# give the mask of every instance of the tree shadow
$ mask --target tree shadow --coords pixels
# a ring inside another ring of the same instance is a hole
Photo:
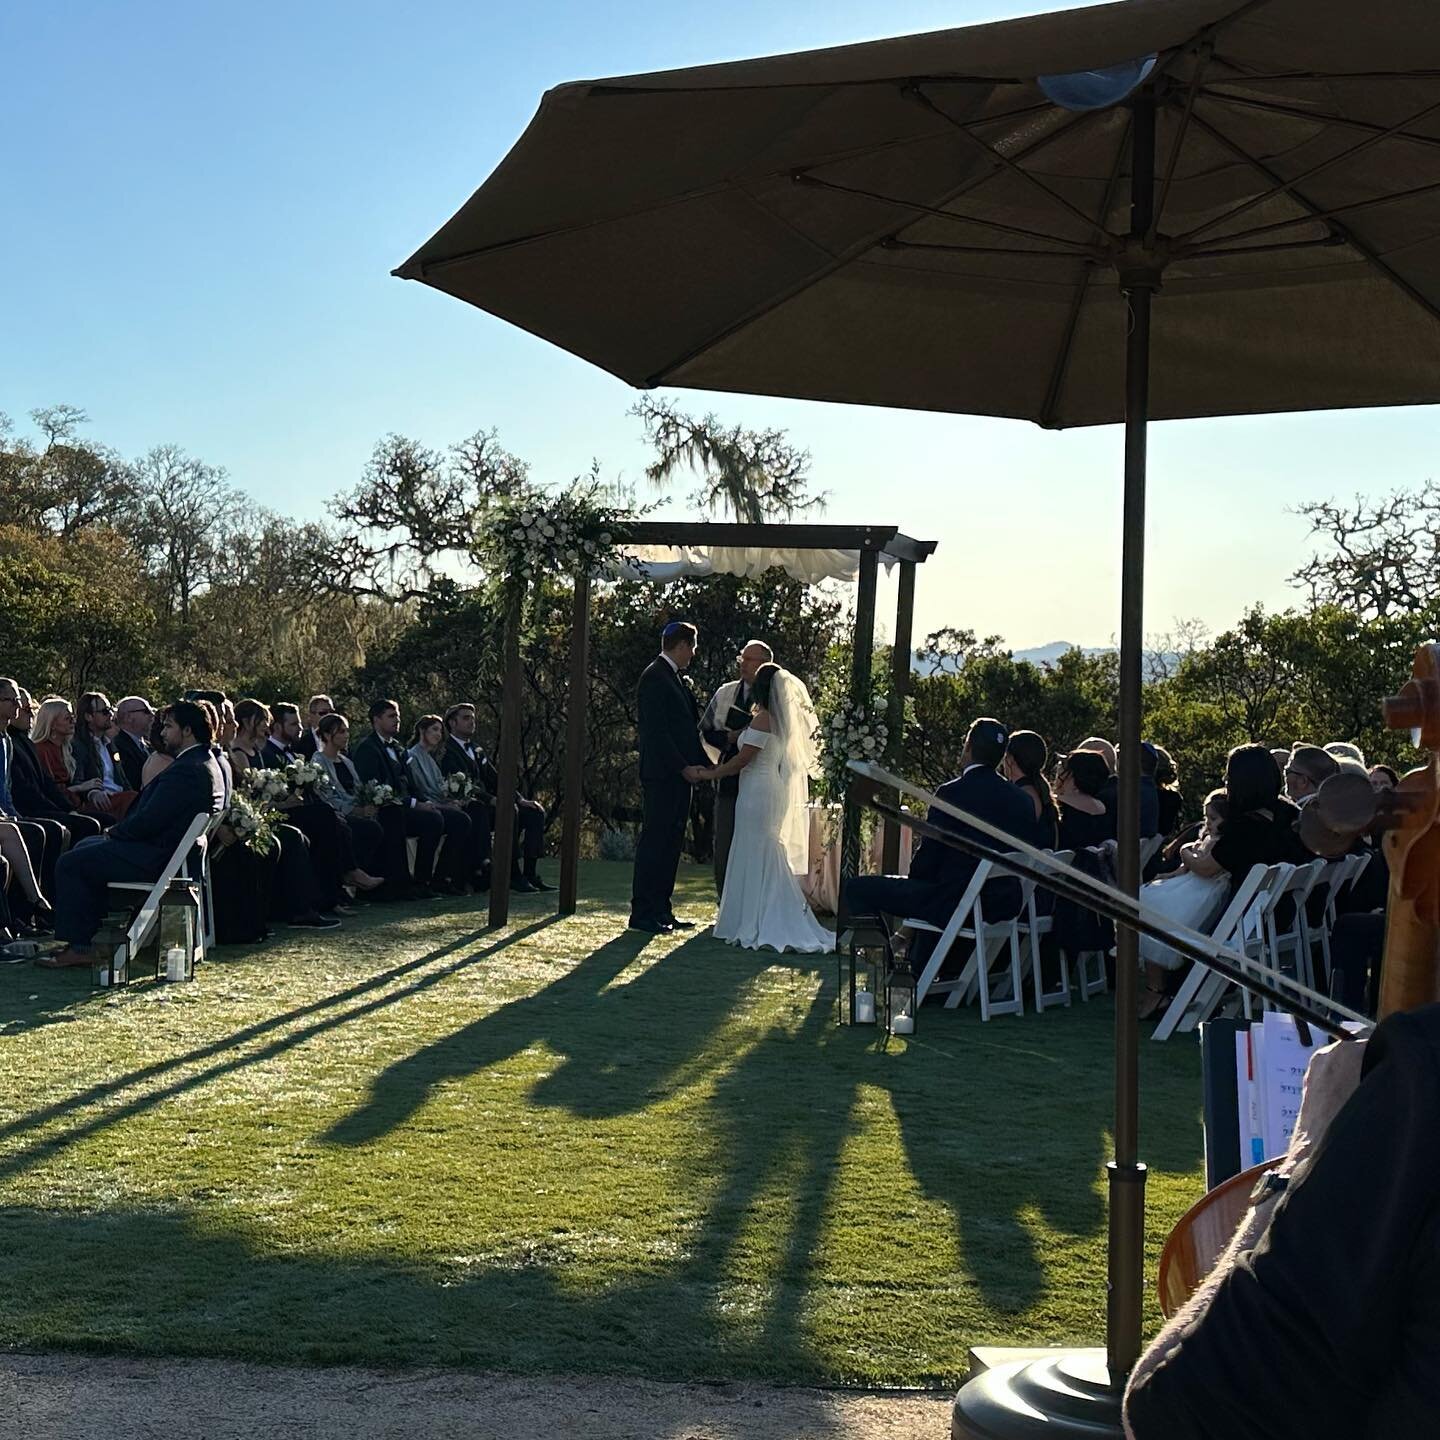
[[[0,1126],[0,1142],[32,1132],[106,1101],[106,1110],[0,1158],[0,1181],[17,1175],[68,1147],[202,1085],[266,1061],[340,1027],[354,1023],[426,989],[557,922],[552,915],[504,935],[485,946],[437,967],[436,962],[471,945],[483,933],[475,930],[417,958],[381,972],[346,989],[247,1026],[225,1038],[91,1086]],[[244,1047],[278,1033],[278,1037],[249,1051]],[[184,1072],[152,1089],[146,1087],[177,1072]],[[412,976],[419,976],[397,989],[386,989]],[[191,1073],[194,1064],[206,1067]]]
[[[479,1073],[541,1043],[563,1058],[554,1072],[538,1081],[531,1095],[535,1104],[563,1108],[578,1117],[598,1119],[634,1112],[662,1098],[700,1055],[755,973],[755,964],[715,957],[716,944],[700,934],[668,951],[624,984],[616,980],[638,960],[652,937],[627,929],[599,946],[560,977],[400,1059],[375,1078],[365,1101],[320,1137],[326,1142],[354,1146],[370,1143],[411,1118],[439,1086]]]

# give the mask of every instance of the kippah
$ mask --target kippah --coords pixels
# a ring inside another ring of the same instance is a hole
[[[662,632],[662,638],[670,638],[676,634],[680,633],[686,628],[686,622],[677,621],[673,621],[666,624]]]

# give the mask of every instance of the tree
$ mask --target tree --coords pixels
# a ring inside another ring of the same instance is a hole
[[[1428,608],[1440,600],[1440,484],[1428,479],[1418,490],[1397,490],[1379,497],[1357,496],[1350,506],[1327,500],[1302,504],[1298,510],[1311,524],[1310,534],[1325,537],[1321,547],[1291,578],[1292,583],[1307,592],[1312,608],[1331,605],[1347,608],[1366,618],[1382,618]]]
[[[823,505],[824,497],[809,494],[809,453],[791,446],[783,429],[748,430],[740,426],[724,427],[713,413],[698,419],[679,411],[671,402],[646,396],[631,410],[644,424],[646,439],[656,448],[657,458],[647,467],[646,476],[658,487],[666,486],[680,469],[688,469],[700,479],[700,488],[689,497],[689,503],[703,511],[722,514],[727,508],[737,522],[756,524],[769,520],[787,520]]]
[[[193,598],[210,582],[226,517],[235,509],[239,498],[226,481],[225,471],[186,454],[180,447],[170,444],[155,446],[136,463],[134,470],[138,496],[138,512],[133,535],[153,585],[157,612],[188,626]]]

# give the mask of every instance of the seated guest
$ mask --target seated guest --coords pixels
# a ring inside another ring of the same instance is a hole
[[[74,713],[69,701],[61,697],[51,696],[46,698],[36,710],[32,733],[37,758],[45,772],[64,793],[68,801],[75,809],[94,816],[103,827],[113,823],[117,817],[89,804],[89,792],[100,786],[98,778],[77,783],[75,776],[75,759],[72,744],[75,727]]]
[[[173,758],[165,752],[163,736],[164,722],[164,712],[157,712],[152,721],[147,740],[149,753],[141,772],[141,788],[150,783],[161,771],[169,766]],[[233,729],[230,740],[220,740],[221,748],[228,761],[230,745],[233,741]]]
[[[1325,780],[1339,771],[1339,765],[1335,758],[1320,747],[1301,743],[1293,747],[1283,772],[1285,793],[1298,807],[1309,803]]]
[[[23,687],[17,687],[19,703],[15,719],[8,725],[8,734],[11,741],[13,770],[10,776],[11,795],[16,809],[22,818],[57,821],[67,833],[70,843],[98,834],[102,827],[97,819],[79,813],[69,796],[51,778],[44,768],[31,738],[35,709],[32,697]]]
[[[15,863],[13,851],[17,844],[27,851],[29,865],[39,877],[40,888],[53,891],[55,866],[61,853],[69,842],[69,833],[58,819],[21,816],[13,791],[16,776],[15,743],[9,732],[10,723],[18,717],[20,705],[19,685],[10,677],[0,677],[0,822],[5,822],[6,843],[13,867]],[[38,904],[37,898],[27,894],[27,901],[32,905]]]
[[[296,746],[300,738],[301,724],[298,707],[288,702],[279,702],[271,707],[271,723],[269,735],[261,749],[260,757],[262,765],[267,768],[283,768],[300,757]]]
[[[446,790],[444,777],[437,758],[445,743],[443,721],[439,715],[424,715],[416,722],[406,754],[408,771],[413,795],[437,806],[445,825],[445,838],[441,858],[442,877],[440,887],[458,894],[466,893],[469,878],[478,871],[470,817]]]
[[[1160,834],[1160,810],[1159,791],[1155,776],[1158,765],[1158,753],[1153,745],[1143,741],[1140,746],[1139,831],[1142,841]],[[1117,778],[1117,801],[1118,797],[1118,782]]]
[[[304,835],[308,843],[308,859],[314,875],[317,908],[322,915],[330,918],[344,902],[343,886],[351,875],[364,877],[354,888],[373,889],[379,882],[361,867],[354,851],[354,836],[324,799],[293,793],[273,803],[288,823]],[[289,738],[299,728],[298,711],[293,705],[275,707],[289,712],[278,720],[264,703],[248,697],[235,705],[236,735],[230,759],[238,775],[249,769],[281,769],[299,758],[289,747]]]
[[[390,787],[398,799],[407,837],[414,837],[417,841],[412,891],[413,898],[432,898],[438,893],[433,884],[436,854],[447,828],[439,806],[414,796],[404,751],[396,739],[400,724],[400,709],[394,700],[380,699],[370,705],[370,732],[359,741],[351,752],[351,758],[362,780],[385,784]],[[399,873],[387,872],[384,879],[393,893],[405,883]]]
[[[131,695],[123,698],[115,708],[115,721],[114,745],[120,758],[128,789],[140,791],[143,767],[151,751],[149,735],[155,716],[154,708],[142,697]]]
[[[377,816],[378,807],[358,802],[359,776],[345,751],[349,736],[348,722],[344,716],[332,712],[321,719],[321,748],[311,757],[326,774],[330,783],[320,790],[320,798],[334,809],[351,835],[356,865],[344,875],[345,883],[362,892],[375,891],[384,884],[383,878],[370,872],[385,850],[387,839],[384,826]],[[403,858],[404,836],[403,823],[395,826]],[[394,807],[383,807],[395,812],[397,821],[401,818]]]
[[[1194,854],[1187,863],[1191,872],[1205,877],[1228,873],[1233,887],[1246,877],[1254,865],[1303,864],[1314,858],[1303,844],[1296,828],[1300,811],[1280,794],[1281,774],[1267,748],[1250,743],[1231,750],[1227,759],[1225,781],[1226,809],[1222,832],[1207,854]]]
[[[1371,783],[1378,793],[1394,789],[1399,783],[1399,776],[1396,770],[1386,764],[1377,764],[1369,768],[1368,775]]]
[[[846,925],[858,917],[882,916],[917,917],[939,927],[946,925],[969,884],[979,862],[972,856],[932,838],[925,838],[915,852],[908,876],[855,876],[844,883],[840,909]],[[1030,795],[1001,777],[997,768],[1004,758],[1008,736],[1001,722],[983,717],[971,725],[961,757],[961,774],[938,788],[936,797],[974,814],[1018,839],[1029,840],[1035,829],[1035,811]],[[1021,894],[1019,883],[1013,876],[1002,876],[986,884],[983,900],[986,919],[1008,919],[1019,913]],[[934,805],[926,816],[929,823],[943,830],[970,836],[993,848],[998,842]],[[912,963],[918,966],[933,946],[933,936],[917,935],[918,949],[912,949]],[[955,968],[962,962],[956,955]]]
[[[1106,808],[1103,797],[1113,778],[1104,759],[1096,751],[1077,749],[1064,757],[1056,777],[1055,795],[1058,811],[1059,848],[1076,851],[1103,844],[1116,836],[1114,813]]]
[[[1048,757],[1048,749],[1043,738],[1035,731],[1021,730],[1011,734],[1007,745],[1001,773],[1030,796],[1034,809],[1036,830],[1032,843],[1042,849],[1055,849],[1058,836],[1058,814],[1049,783],[1043,773]]]
[[[114,712],[104,693],[86,692],[80,696],[77,709],[75,730],[70,743],[75,788],[86,787],[84,808],[88,811],[121,820],[139,793],[128,785],[120,753],[109,734]]]
[[[199,814],[217,814],[226,804],[224,780],[209,748],[213,738],[210,720],[199,705],[181,700],[171,707],[165,733],[167,748],[175,754],[175,762],[145,790],[109,834],[83,841],[61,857],[57,871],[56,934],[68,944],[62,953],[36,962],[50,969],[91,965],[94,937],[108,909],[107,886],[111,881],[153,881],[159,876],[181,837]]]
[[[1193,840],[1173,846],[1175,865],[1163,876],[1143,886],[1140,899],[1153,918],[1203,931],[1218,915],[1231,891],[1225,872],[1202,874],[1196,864],[1211,854],[1222,833],[1229,800],[1224,789],[1216,789],[1205,800],[1205,820]],[[1139,1019],[1148,1018],[1157,1012],[1167,999],[1166,974],[1179,969],[1186,963],[1176,951],[1150,936],[1141,936],[1139,943],[1147,979],[1139,1002]]]
[[[1107,769],[1108,778],[1099,796],[1110,819],[1112,835],[1116,832],[1118,825],[1118,757],[1115,745],[1103,737],[1091,736],[1079,743],[1075,750],[1090,752],[1101,757]]]
[[[307,711],[307,727],[294,747],[298,753],[308,758],[313,757],[320,748],[319,723],[326,716],[337,712],[331,696],[320,694],[311,697]]]
[[[477,722],[475,706],[467,702],[450,706],[445,715],[446,741],[439,757],[443,774],[464,773],[477,785],[479,795],[467,808],[475,824],[485,830],[486,840],[483,851],[477,845],[476,856],[482,856],[478,889],[487,884],[492,850],[488,837],[494,825],[494,800],[499,784],[495,768],[475,739]],[[520,892],[545,891],[555,888],[540,878],[537,865],[543,855],[546,813],[540,802],[517,794],[515,809],[515,839],[512,851],[511,889]]]
[[[1158,794],[1158,806],[1159,834],[1167,839],[1175,834],[1179,828],[1183,809],[1183,798],[1178,783],[1178,768],[1174,760],[1166,749],[1158,745],[1153,747],[1156,758],[1154,777]]]

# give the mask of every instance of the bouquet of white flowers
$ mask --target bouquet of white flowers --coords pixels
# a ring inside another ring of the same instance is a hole
[[[233,831],[239,843],[261,855],[269,854],[275,843],[273,825],[280,818],[278,814],[260,809],[241,791],[235,790],[221,822]]]
[[[314,761],[303,759],[297,759],[287,764],[281,772],[291,793],[304,797],[308,795],[317,793],[328,786],[329,778],[324,768]]]
[[[444,777],[444,786],[447,796],[452,799],[463,803],[473,798],[477,791],[477,787],[467,774],[461,771],[456,771]]]
[[[356,795],[356,804],[377,807],[399,803],[399,798],[392,786],[375,780],[366,780],[361,782]]]
[[[265,808],[274,802],[285,799],[291,790],[285,771],[253,767],[242,772],[242,777],[250,799],[259,807]]]
[[[885,718],[887,703],[884,698],[876,696],[870,703],[843,701],[822,724],[821,743],[823,752],[825,785],[831,797],[837,799],[844,794],[850,774],[846,767],[850,760],[877,760],[883,756],[889,737],[889,728]]]

